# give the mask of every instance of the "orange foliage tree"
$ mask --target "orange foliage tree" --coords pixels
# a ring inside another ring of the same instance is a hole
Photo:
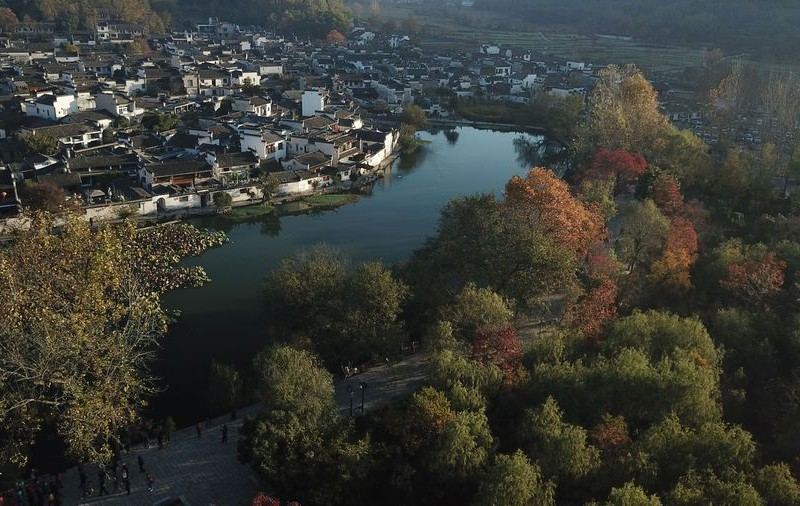
[[[512,210],[517,212],[547,233],[556,244],[575,254],[577,259],[584,259],[592,246],[605,239],[606,230],[603,217],[596,209],[583,203],[572,194],[567,184],[559,178],[549,169],[539,167],[530,170],[525,178],[515,176],[506,185],[506,203]]]
[[[760,261],[749,260],[739,263],[734,263],[728,266],[727,276],[720,281],[721,286],[730,292],[733,296],[746,303],[761,303],[767,298],[778,293],[783,288],[785,271],[787,265],[785,261],[777,259],[773,253],[766,253]]]
[[[579,332],[586,337],[595,339],[600,337],[607,323],[613,320],[617,314],[617,301],[618,287],[612,279],[605,279],[575,303],[570,305],[567,309],[564,316],[564,323],[569,327]]]
[[[651,278],[669,291],[677,293],[684,293],[692,287],[690,271],[697,257],[698,245],[698,238],[693,224],[685,218],[675,218],[672,222],[661,257],[654,262],[651,267]]]

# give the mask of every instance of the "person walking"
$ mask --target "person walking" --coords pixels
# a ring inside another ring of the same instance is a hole
[[[78,468],[80,484],[79,486],[81,494],[81,497],[86,497],[87,493],[87,476],[85,472],[82,464],[79,464]]]
[[[148,491],[152,493],[154,490],[154,486],[155,480],[154,476],[150,473],[147,473],[146,478],[148,489]]]
[[[99,496],[107,495],[109,493],[105,485],[105,481],[106,475],[104,470],[101,467],[98,471],[98,484],[99,488],[98,495]]]
[[[222,437],[222,443],[226,443],[228,439],[228,429],[227,424],[223,424],[222,429],[221,427]]]
[[[126,463],[123,463],[121,469],[121,476],[126,492],[127,495],[130,495],[130,481],[128,472],[128,468]]]
[[[137,458],[138,466],[141,474],[145,472],[144,460],[141,454]]]
[[[163,450],[164,446],[164,443],[163,436],[160,432],[157,437],[158,447],[159,450]]]
[[[198,440],[202,435],[202,426],[201,422],[198,422],[196,426],[196,431]]]

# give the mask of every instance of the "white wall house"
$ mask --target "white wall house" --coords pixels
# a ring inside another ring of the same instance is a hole
[[[272,102],[261,97],[249,97],[247,98],[238,98],[233,101],[232,108],[233,111],[250,113],[256,116],[263,117],[268,117],[272,116]]]
[[[101,92],[95,96],[96,106],[97,110],[105,110],[115,116],[131,119],[144,113],[144,109],[137,107],[135,101],[121,94],[110,92]]]
[[[317,111],[322,111],[325,107],[327,98],[324,92],[317,90],[305,90],[301,98],[302,110],[302,115],[307,117],[316,115]]]
[[[280,160],[286,158],[287,154],[287,143],[285,137],[269,129],[252,125],[243,125],[239,129],[241,152],[251,152],[257,156],[260,160]]]
[[[59,95],[47,94],[25,102],[25,115],[53,120],[60,119],[79,110],[77,101],[74,95]]]

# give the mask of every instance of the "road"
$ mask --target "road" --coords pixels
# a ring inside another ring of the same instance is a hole
[[[154,445],[149,448],[133,448],[129,454],[123,454],[120,464],[127,463],[131,480],[131,495],[126,495],[124,490],[114,492],[112,481],[107,480],[107,487],[112,494],[99,497],[97,488],[97,467],[86,466],[86,474],[95,490],[92,497],[81,500],[78,487],[79,481],[77,468],[70,469],[64,476],[64,505],[152,505],[169,499],[180,498],[187,504],[195,506],[248,504],[259,488],[257,478],[249,467],[238,462],[236,454],[237,433],[243,422],[242,418],[256,415],[264,408],[259,404],[239,411],[240,418],[232,422],[228,416],[214,419],[198,439],[194,426],[176,431],[164,448],[160,450]],[[367,384],[364,394],[365,410],[411,393],[423,383],[427,372],[427,358],[420,353],[388,366],[383,365],[348,379],[338,381],[335,386],[337,404],[342,415],[349,416],[351,398],[347,386],[353,388],[353,404],[356,416],[361,407],[361,382]],[[138,456],[143,456],[146,471],[155,477],[154,492],[148,492],[144,473],[139,472],[137,461]],[[221,443],[221,426],[227,424],[229,432],[229,442]]]

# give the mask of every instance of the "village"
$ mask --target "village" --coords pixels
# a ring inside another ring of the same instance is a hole
[[[272,199],[286,200],[320,193],[347,192],[373,181],[398,152],[400,114],[411,103],[423,108],[433,125],[449,127],[466,124],[513,126],[513,120],[496,119],[480,123],[457,104],[472,103],[523,107],[542,97],[558,102],[573,101],[582,110],[603,65],[575,61],[546,59],[526,50],[488,43],[476,44],[474,51],[423,51],[407,35],[356,28],[346,35],[332,31],[324,43],[303,42],[212,18],[190,30],[149,37],[137,27],[107,20],[98,23],[94,32],[58,33],[52,23],[21,23],[0,42],[0,156],[0,217],[13,223],[23,207],[33,208],[60,203],[82,208],[90,221],[113,220],[133,216],[156,218],[215,212],[215,207],[248,205]],[[713,142],[715,133],[704,131],[701,111],[673,105],[669,87],[655,83],[670,118]],[[761,142],[756,133],[740,140]]]

